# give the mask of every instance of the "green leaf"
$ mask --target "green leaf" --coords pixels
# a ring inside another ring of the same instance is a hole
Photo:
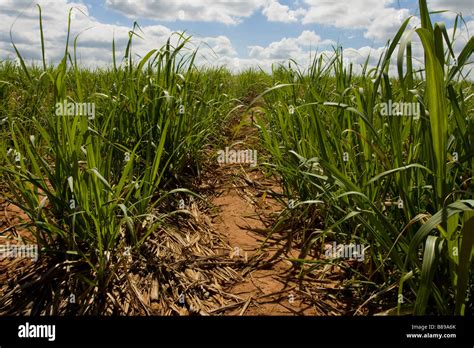
[[[429,297],[432,292],[432,283],[433,279],[441,252],[440,252],[443,245],[443,239],[435,236],[428,236],[425,244],[425,248],[421,273],[420,285],[417,293],[414,311],[416,315],[423,315],[426,313],[426,309]]]
[[[456,294],[455,315],[464,315],[466,300],[467,290],[470,279],[469,274],[470,273],[472,256],[474,249],[474,210],[464,211],[464,226],[462,232],[462,239],[459,257]]]

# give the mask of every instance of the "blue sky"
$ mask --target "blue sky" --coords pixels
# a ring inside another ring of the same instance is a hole
[[[353,0],[349,1],[327,0],[171,0],[54,0],[0,0],[0,60],[14,57],[9,35],[11,27],[14,41],[27,60],[37,62],[40,52],[36,3],[40,4],[43,10],[45,34],[49,62],[55,63],[61,56],[66,36],[67,15],[68,9],[74,6],[73,35],[81,34],[79,39],[80,61],[87,66],[102,66],[110,63],[112,37],[116,38],[118,50],[123,49],[133,22],[137,21],[143,30],[144,40],[138,40],[134,46],[136,55],[142,55],[151,49],[161,46],[173,31],[185,31],[192,35],[194,44],[202,46],[201,53],[202,61],[214,65],[224,65],[236,69],[259,66],[267,69],[273,64],[291,59],[307,65],[310,51],[330,52],[332,46],[339,44],[346,48],[348,60],[360,65],[369,53],[376,58],[404,20],[412,15],[411,27],[419,25],[417,14],[418,0]],[[452,28],[455,12],[463,12],[467,25],[459,32],[458,49],[466,42],[474,28],[472,0],[429,0],[430,10],[446,9],[451,12],[436,15],[434,19],[446,22],[448,28]]]

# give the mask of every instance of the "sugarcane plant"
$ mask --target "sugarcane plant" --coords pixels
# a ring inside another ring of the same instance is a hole
[[[379,298],[374,311],[391,308],[391,313],[433,314],[464,314],[472,292],[472,262],[474,230],[472,187],[473,150],[472,83],[467,77],[470,72],[469,59],[474,48],[473,37],[456,55],[453,43],[462,21],[461,15],[456,18],[452,35],[448,33],[443,23],[432,24],[426,1],[419,0],[421,27],[408,29],[412,17],[406,19],[373,68],[369,68],[369,57],[358,75],[354,73],[352,64],[345,64],[343,48],[336,47],[332,55],[316,55],[309,69],[303,71],[293,62],[273,70],[274,85],[256,99],[265,101],[265,115],[258,120],[261,140],[271,157],[266,166],[282,178],[288,208],[283,211],[268,237],[277,232],[286,234],[288,247],[297,244],[301,250],[299,258],[290,259],[301,268],[301,276],[328,263],[351,268],[354,277],[342,285],[356,288],[364,304]],[[313,254],[324,255],[325,244],[332,241],[360,244],[367,248],[363,267],[348,265],[333,258],[315,258]],[[420,69],[415,69],[412,54],[413,41],[417,36],[421,42],[425,59]],[[396,71],[390,71],[392,62],[396,62]],[[395,105],[411,107],[393,110]]]

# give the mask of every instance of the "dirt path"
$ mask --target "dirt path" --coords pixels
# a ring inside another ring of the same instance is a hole
[[[231,257],[239,257],[247,260],[253,257],[260,257],[262,265],[266,264],[282,245],[266,245],[262,248],[262,243],[267,235],[274,216],[285,208],[277,200],[272,197],[272,193],[278,194],[280,190],[279,184],[273,178],[266,178],[263,172],[257,168],[253,168],[248,164],[224,164],[211,174],[218,180],[215,184],[215,195],[211,202],[218,208],[218,212],[212,221],[214,229],[226,238],[232,249]],[[244,275],[244,282],[235,285],[229,291],[233,294],[246,300],[244,306],[226,313],[228,315],[316,315],[321,313],[314,304],[311,294],[307,293],[299,287],[291,270],[291,262],[280,256],[277,261],[260,269],[255,269]],[[229,144],[239,143],[232,149],[257,149],[257,130],[252,124],[252,117],[247,114],[243,116],[244,124],[236,127],[234,136],[228,139]],[[290,253],[292,257],[297,257],[299,253],[295,250]]]
[[[232,249],[231,257],[247,260],[253,257],[262,257],[262,263],[271,259],[278,247],[267,246],[260,250],[265,236],[255,231],[265,231],[267,228],[262,220],[278,207],[276,202],[265,202],[264,213],[263,217],[257,212],[258,208],[249,201],[244,188],[228,186],[221,186],[221,194],[211,202],[221,210],[219,214],[213,221],[213,225],[216,230],[226,237]],[[280,260],[266,269],[255,269],[244,276],[245,281],[236,285],[229,292],[247,300],[249,306],[227,313],[231,315],[289,315],[297,313],[309,315],[316,314],[310,302],[305,304],[304,298],[298,295],[297,286],[291,279],[291,265],[289,261]]]

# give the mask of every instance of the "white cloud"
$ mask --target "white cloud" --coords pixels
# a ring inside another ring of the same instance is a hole
[[[466,25],[462,24],[457,30],[455,35],[453,49],[456,56],[458,56],[469,40],[471,38],[474,31],[474,20],[466,21]],[[473,69],[474,63],[474,56],[471,56],[469,61],[470,65],[466,66],[463,72],[467,73],[471,69]],[[453,28],[448,28],[447,31],[450,38],[452,37],[453,33]],[[469,78],[472,79],[474,78],[474,72],[471,72]]]
[[[146,0],[137,0],[133,1],[127,0],[106,0],[106,6],[110,8],[118,11],[130,18],[142,17],[167,21],[174,21],[178,20],[189,21],[220,22],[225,24],[234,25],[240,22],[242,18],[249,17],[266,3],[266,0],[223,0],[219,1],[209,0],[171,0],[156,0],[152,1]]]
[[[394,36],[403,23],[410,15],[409,10],[407,9],[401,9],[385,8],[375,17],[373,19],[367,27],[363,37],[370,39],[372,39],[378,42],[383,42],[390,38]],[[416,23],[416,20],[412,18],[412,23]]]
[[[338,28],[356,30],[363,30],[366,38],[374,40],[378,42],[384,42],[394,34],[401,24],[409,15],[409,9],[400,9],[389,7],[395,1],[391,0],[361,0],[341,1],[337,2],[326,0],[304,0],[309,8],[303,19],[303,24],[309,24],[313,23],[331,26]]]
[[[313,31],[310,31],[306,30],[302,32],[298,38],[296,38],[296,42],[300,45],[305,46],[310,46],[314,48],[319,45],[332,45],[336,43],[332,40],[324,40],[318,35]]]
[[[415,15],[406,8],[398,8],[399,4],[394,0],[363,0],[339,1],[337,2],[329,0],[304,0],[309,7],[302,20],[303,24],[319,24],[336,27],[337,28],[363,31],[363,36],[376,42],[383,43],[392,38],[401,25],[410,15]],[[430,11],[447,10],[453,11],[457,13],[462,12],[464,16],[472,16],[474,12],[474,7],[471,0],[429,0],[428,5]],[[417,26],[419,22],[417,16],[410,21],[410,26]],[[443,14],[450,19],[456,15],[452,12]]]
[[[288,23],[297,22],[299,18],[305,14],[306,10],[302,8],[299,8],[295,10],[290,10],[289,6],[283,5],[278,2],[279,1],[274,0],[270,0],[265,7],[262,12],[266,16],[269,21],[274,22],[281,22]]]
[[[249,46],[249,56],[254,59],[279,61],[283,60],[287,60],[290,58],[300,60],[306,60],[310,53],[308,49],[311,47],[313,51],[320,45],[328,45],[335,44],[335,42],[331,40],[322,40],[321,37],[316,34],[312,31],[303,31],[299,37],[295,38],[283,38],[282,40],[270,43],[267,47],[257,46]]]
[[[435,11],[445,10],[452,11],[443,14],[446,18],[451,18],[455,17],[457,13],[461,13],[465,16],[474,16],[474,8],[472,0],[428,0],[428,6],[430,10]]]
[[[236,56],[237,54],[229,38],[222,36],[216,37],[211,37],[199,39],[201,44],[199,50],[200,54],[208,56],[212,55],[217,57],[217,58],[225,56],[232,57]]]
[[[280,41],[276,42],[272,42],[269,46],[265,47],[257,46],[250,46],[249,56],[252,58],[268,59],[279,60],[285,60],[291,57],[300,56],[304,50],[300,47],[294,39],[289,39],[285,38]]]

